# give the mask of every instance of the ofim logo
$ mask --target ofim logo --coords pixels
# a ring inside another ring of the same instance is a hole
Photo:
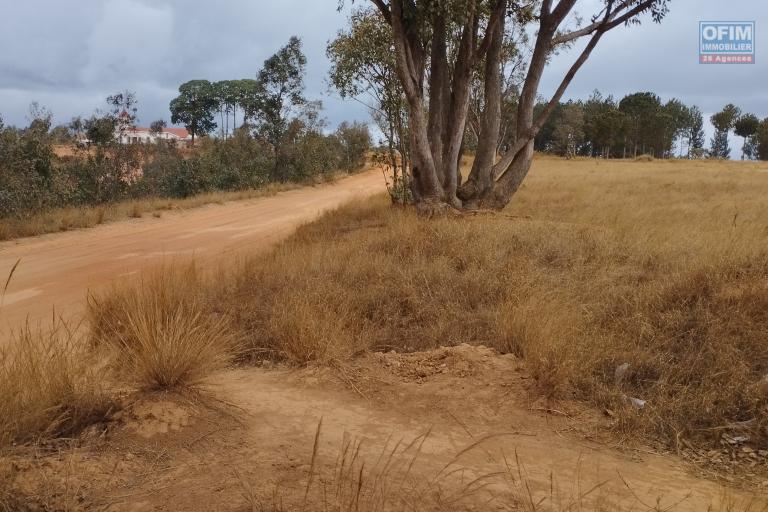
[[[700,28],[699,37],[700,41],[699,62],[704,64],[725,63],[746,63],[751,64],[755,62],[755,22],[700,22]]]

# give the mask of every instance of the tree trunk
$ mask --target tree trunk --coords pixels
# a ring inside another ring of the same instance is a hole
[[[574,7],[577,0],[542,0],[538,18],[539,26],[527,73],[518,103],[515,128],[516,139],[499,161],[495,161],[501,126],[502,65],[505,22],[510,4],[509,0],[495,0],[488,15],[478,13],[478,0],[467,0],[467,12],[449,19],[447,3],[439,2],[429,3],[434,10],[423,16],[419,8],[425,4],[410,0],[372,0],[392,28],[396,68],[408,106],[408,114],[413,196],[419,210],[427,213],[454,208],[503,208],[521,185],[532,164],[535,137],[560,102],[566,89],[605,32],[652,8],[658,0],[606,0],[603,10],[587,27],[564,33],[557,31]],[[534,108],[543,71],[555,47],[588,35],[589,41],[565,75],[556,91],[541,113],[534,120]],[[476,157],[466,183],[461,184],[460,160],[469,107],[469,92],[472,73],[480,65],[484,66],[485,75],[483,111],[477,120],[478,144]],[[448,39],[455,29],[460,29],[461,37],[453,52],[448,52]],[[480,17],[488,20],[482,40],[478,41]],[[424,87],[427,58],[430,66],[428,93]],[[424,24],[430,25],[431,31],[424,30]],[[456,56],[449,62],[449,53]]]
[[[497,145],[501,124],[501,92],[502,80],[500,62],[504,33],[505,11],[504,13],[505,2],[499,1],[493,13],[489,25],[491,31],[487,37],[491,38],[486,56],[484,93],[485,97],[485,105],[481,115],[477,149],[474,162],[467,180],[458,191],[458,197],[467,203],[467,207],[472,208],[477,207],[476,200],[486,195],[492,187],[494,178],[492,172],[495,162]]]

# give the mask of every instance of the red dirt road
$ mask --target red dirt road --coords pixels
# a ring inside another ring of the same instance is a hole
[[[137,273],[143,268],[167,259],[194,256],[197,261],[209,262],[224,254],[230,255],[244,250],[253,252],[267,248],[289,235],[297,226],[354,198],[366,197],[384,191],[384,183],[379,170],[372,170],[346,178],[334,183],[282,192],[272,197],[232,202],[176,212],[164,212],[162,218],[146,218],[112,223],[94,228],[0,243],[0,288],[4,283],[15,263],[20,260],[0,307],[0,339],[6,339],[10,330],[17,327],[28,318],[32,324],[47,321],[54,312],[68,316],[82,312],[88,291],[100,288],[121,277]]]

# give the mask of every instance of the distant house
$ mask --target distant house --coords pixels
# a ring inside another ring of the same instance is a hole
[[[115,140],[121,144],[142,143],[156,143],[160,140],[171,141],[175,142],[179,145],[185,144],[192,141],[191,135],[185,128],[165,128],[159,133],[152,133],[149,128],[134,126],[121,131],[117,130],[115,133]]]

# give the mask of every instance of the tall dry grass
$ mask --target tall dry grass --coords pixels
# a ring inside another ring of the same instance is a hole
[[[501,214],[427,220],[389,206],[385,198],[348,206],[304,227],[271,254],[253,259],[214,300],[232,313],[234,323],[245,332],[249,350],[261,358],[265,352],[298,364],[349,357],[362,350],[416,350],[460,343],[483,343],[524,357],[541,393],[551,398],[574,397],[611,409],[617,415],[617,430],[627,434],[642,434],[677,446],[683,440],[701,444],[715,443],[723,432],[743,431],[760,447],[768,446],[768,343],[768,174],[755,169],[758,164],[715,162],[614,162],[541,158],[510,207]],[[647,400],[642,412],[631,406],[630,398]],[[629,369],[617,376],[616,368],[626,363]]]
[[[51,328],[34,328],[27,325],[12,336],[8,345],[0,349],[0,449],[14,443],[32,442],[52,436],[57,437],[74,435],[84,428],[96,422],[104,421],[114,405],[106,389],[106,373],[98,359],[94,358],[87,345],[76,329],[58,320]]]
[[[91,340],[96,347],[107,348],[106,354],[119,377],[139,388],[152,390],[196,386],[213,372],[226,367],[237,351],[237,339],[227,317],[210,311],[201,292],[206,287],[194,264],[161,265],[145,273],[136,281],[118,285],[105,295],[90,298],[88,308],[91,330]]]

